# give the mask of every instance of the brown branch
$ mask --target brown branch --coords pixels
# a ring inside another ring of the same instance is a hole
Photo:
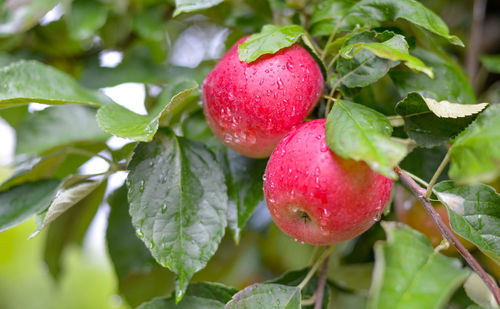
[[[480,52],[482,37],[483,23],[485,15],[487,0],[475,0],[473,7],[473,18],[469,36],[469,42],[468,47],[466,51],[466,68],[470,78],[470,82],[475,84],[475,81],[479,66],[478,57]]]
[[[439,229],[442,235],[453,245],[466,261],[469,265],[480,277],[484,281],[488,288],[492,293],[497,303],[500,304],[500,290],[496,284],[471,254],[458,239],[447,224],[443,220],[434,208],[429,200],[425,196],[426,190],[422,188],[404,171],[400,167],[395,167],[394,170],[399,176],[401,181],[409,187],[409,188],[419,200],[433,220]]]
[[[326,282],[328,266],[329,258],[327,257],[324,261],[322,265],[318,281],[318,285],[316,291],[314,295],[315,303],[314,309],[321,309],[322,307],[324,293]]]

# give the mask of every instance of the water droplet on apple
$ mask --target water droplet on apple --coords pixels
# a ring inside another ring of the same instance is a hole
[[[291,62],[287,62],[286,65],[286,67],[291,73],[294,69],[294,67],[292,63]]]
[[[329,149],[327,144],[325,144],[327,143],[323,141],[320,145],[320,150],[321,152],[325,152],[329,150],[327,149]]]
[[[267,176],[265,175],[267,174],[263,174],[262,178],[264,182],[265,181],[266,181]]]
[[[281,78],[278,78],[277,84],[278,88],[278,90],[284,89],[283,88],[283,82]]]

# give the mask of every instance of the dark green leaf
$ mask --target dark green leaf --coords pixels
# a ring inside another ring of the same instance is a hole
[[[71,5],[71,10],[68,19],[68,26],[70,34],[75,40],[82,40],[91,39],[95,34],[96,30],[103,26],[106,21],[107,11],[105,4],[99,1],[89,0],[81,0],[77,1],[73,1]]]
[[[488,71],[495,73],[500,73],[500,55],[486,55],[481,57],[481,63],[485,66]]]
[[[266,166],[267,160],[260,160],[248,158],[238,154],[228,148],[224,148],[224,161],[229,200],[228,219],[228,225],[237,243],[239,242],[241,230],[253,212],[258,203],[262,201],[263,197],[263,192],[262,188],[263,184],[262,176]]]
[[[390,138],[393,129],[385,116],[365,106],[351,102],[342,100],[337,100],[329,114],[326,123],[326,141],[329,147],[337,154],[345,158],[351,158],[355,160],[364,160],[374,170],[389,177],[396,178],[395,174],[392,168],[396,165],[404,158],[407,153],[406,147]]]
[[[178,274],[176,301],[181,299],[190,279],[194,273],[203,268],[214,253],[224,233],[224,229],[227,223],[227,196],[224,176],[212,153],[201,144],[178,137],[168,129],[164,129],[149,143],[140,143],[137,147],[129,167],[130,172],[127,181],[129,192],[128,196],[133,225],[158,262]]]
[[[476,104],[477,102],[474,92],[461,68],[454,62],[446,56],[419,48],[417,48],[411,53],[425,62],[428,66],[432,67],[435,77],[431,79],[422,74],[415,74],[410,71],[395,71],[390,72],[390,77],[399,90],[402,97],[404,97],[410,92],[419,92],[424,98],[431,98],[440,101],[446,100],[446,101],[464,104]]]
[[[447,39],[453,44],[461,46],[464,46],[462,41],[456,36],[450,35],[448,27],[440,17],[416,0],[362,0],[355,5],[351,10],[351,14],[356,14],[360,13],[370,17],[380,22],[384,22],[395,21],[400,18],[406,20],[431,32]]]
[[[101,127],[108,132],[116,136],[130,138],[139,141],[151,141],[153,137],[158,129],[160,118],[164,118],[171,117],[181,111],[185,106],[185,102],[187,98],[192,92],[196,90],[198,86],[195,82],[190,81],[171,86],[166,91],[166,97],[159,101],[159,104],[147,115],[141,115],[133,112],[120,105],[114,103],[106,105],[100,108],[97,114],[97,119]]]
[[[294,44],[305,32],[303,28],[297,25],[291,25],[280,27],[273,25],[267,25],[262,28],[260,33],[252,35],[244,42],[238,46],[239,59],[248,63],[255,61],[261,56],[265,54],[273,54],[284,48],[288,47]]]
[[[10,35],[24,31],[32,27],[37,24],[38,20],[42,17],[55,6],[60,2],[56,0],[32,0],[34,1],[21,2],[13,1],[10,5],[6,5],[5,1],[2,2],[0,25],[0,36],[5,36]]]
[[[411,92],[401,101],[396,105],[395,110],[399,115],[403,116],[405,124],[405,130],[409,137],[416,141],[419,146],[424,147],[434,147],[444,143],[459,133],[471,123],[476,117],[475,113],[464,117],[456,118],[446,118],[440,117],[431,111],[426,101],[432,99],[428,99],[416,92]],[[461,105],[467,107],[477,107],[477,104],[471,105]]]
[[[6,191],[0,192],[0,232],[17,225],[28,219],[35,214],[39,213],[48,208],[57,191],[60,182],[57,180],[50,179],[52,180],[43,180],[36,182],[32,182],[13,187]]]
[[[425,180],[430,180],[437,169],[440,163],[446,155],[447,150],[448,150],[446,146],[443,145],[439,147],[429,148],[423,148],[419,147],[415,148],[412,152],[407,155],[404,160],[400,163],[400,167],[409,172]],[[441,173],[440,180],[447,179],[447,169]]]
[[[256,284],[248,287],[234,295],[231,301],[227,303],[225,309],[241,309],[264,308],[289,309],[297,309],[301,308],[300,301],[301,303],[301,294],[299,288],[290,286],[269,283],[267,284]]]
[[[451,163],[449,173],[450,177],[460,182],[472,182],[483,181],[485,182],[492,181],[500,175],[500,105],[496,104],[491,106],[481,113],[471,125],[457,137],[450,151],[450,155]]]
[[[175,0],[176,8],[173,15],[174,17],[182,13],[187,13],[204,9],[220,4],[224,0]]]
[[[92,91],[82,87],[70,76],[49,66],[36,61],[19,61],[5,67],[0,68],[0,108],[4,108],[31,103],[60,104],[76,103],[96,106],[100,106],[111,101],[101,93]]]
[[[413,56],[408,53],[408,46],[403,35],[394,35],[393,37],[383,42],[363,42],[346,45],[339,51],[343,58],[351,59],[360,49],[366,49],[374,53],[377,57],[394,61],[403,61],[406,66],[416,71],[423,72],[431,78],[435,77],[434,76],[431,68],[427,67],[421,60]]]
[[[406,226],[391,222],[382,222],[387,235],[387,242],[378,241],[375,245],[375,266],[368,307],[372,309],[379,308],[407,309],[414,308],[442,308],[450,298],[452,294],[465,280],[470,272],[466,269],[462,268],[459,260],[447,257],[436,252],[424,235]]]
[[[373,52],[364,49],[357,52],[353,57],[346,59],[343,57],[339,57],[336,63],[337,80],[332,87],[338,86],[341,83],[348,87],[363,87],[375,82],[384,76],[392,67],[396,66],[400,62],[382,59],[376,56]],[[376,33],[372,31],[364,31],[353,36],[344,42],[345,46],[364,43],[377,43]],[[405,46],[406,44],[405,40],[400,36],[394,36],[394,40],[398,42],[398,46]]]
[[[78,143],[86,143],[103,142],[110,136],[100,129],[97,124],[95,117],[95,110],[87,107],[76,105],[70,105],[66,106],[50,107],[34,113],[24,118],[17,132],[16,149],[16,153],[21,154],[39,154],[55,148]]]
[[[66,247],[71,244],[81,245],[88,229],[102,201],[106,188],[106,182],[100,182],[100,186],[59,217],[57,220],[51,223],[47,230],[47,235],[45,239],[44,260],[47,264],[49,271],[54,278],[58,279],[62,269],[63,261],[62,256]]]
[[[500,226],[500,195],[491,187],[481,184],[459,186],[455,186],[452,181],[443,181],[434,186],[434,190],[440,201],[447,206],[448,213],[452,229],[458,234],[473,243],[500,264],[500,231],[498,227]]]

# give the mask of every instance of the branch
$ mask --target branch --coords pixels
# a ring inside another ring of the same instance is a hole
[[[486,8],[487,0],[475,0],[473,7],[473,19],[469,36],[469,41],[466,58],[466,68],[470,78],[471,83],[474,82],[478,69],[479,65],[478,60],[478,55],[480,52],[480,48],[482,37],[482,31]]]
[[[314,295],[314,299],[316,300],[315,304],[314,309],[321,309],[322,307],[324,293],[326,282],[328,266],[329,258],[327,257],[323,262],[320,273],[318,284],[316,291]]]
[[[399,167],[395,167],[394,170],[399,176],[401,181],[409,187],[409,188],[419,200],[433,220],[444,237],[453,245],[466,261],[469,265],[480,277],[485,283],[493,295],[497,303],[500,304],[500,290],[496,284],[485,271],[477,261],[458,239],[455,234],[451,231],[450,227],[445,223],[429,201],[425,196],[426,191],[422,188],[404,171]]]

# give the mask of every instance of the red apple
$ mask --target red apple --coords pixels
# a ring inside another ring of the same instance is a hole
[[[243,38],[230,49],[207,76],[203,85],[203,103],[205,117],[214,134],[225,144],[237,152],[249,157],[260,158],[268,157],[281,138],[293,128],[303,122],[320,97],[323,91],[324,80],[320,68],[313,58],[302,46],[295,44],[272,55],[268,54],[262,56],[252,63],[240,62],[238,54],[238,45],[244,42],[247,38]]]
[[[287,134],[276,147],[267,164],[264,180],[264,192],[267,205],[273,219],[280,229],[297,240],[316,245],[325,245],[349,240],[364,232],[380,219],[381,212],[389,200],[393,182],[392,180],[371,170],[365,162],[342,158],[329,149],[325,141],[325,119],[319,119],[302,124]]]

